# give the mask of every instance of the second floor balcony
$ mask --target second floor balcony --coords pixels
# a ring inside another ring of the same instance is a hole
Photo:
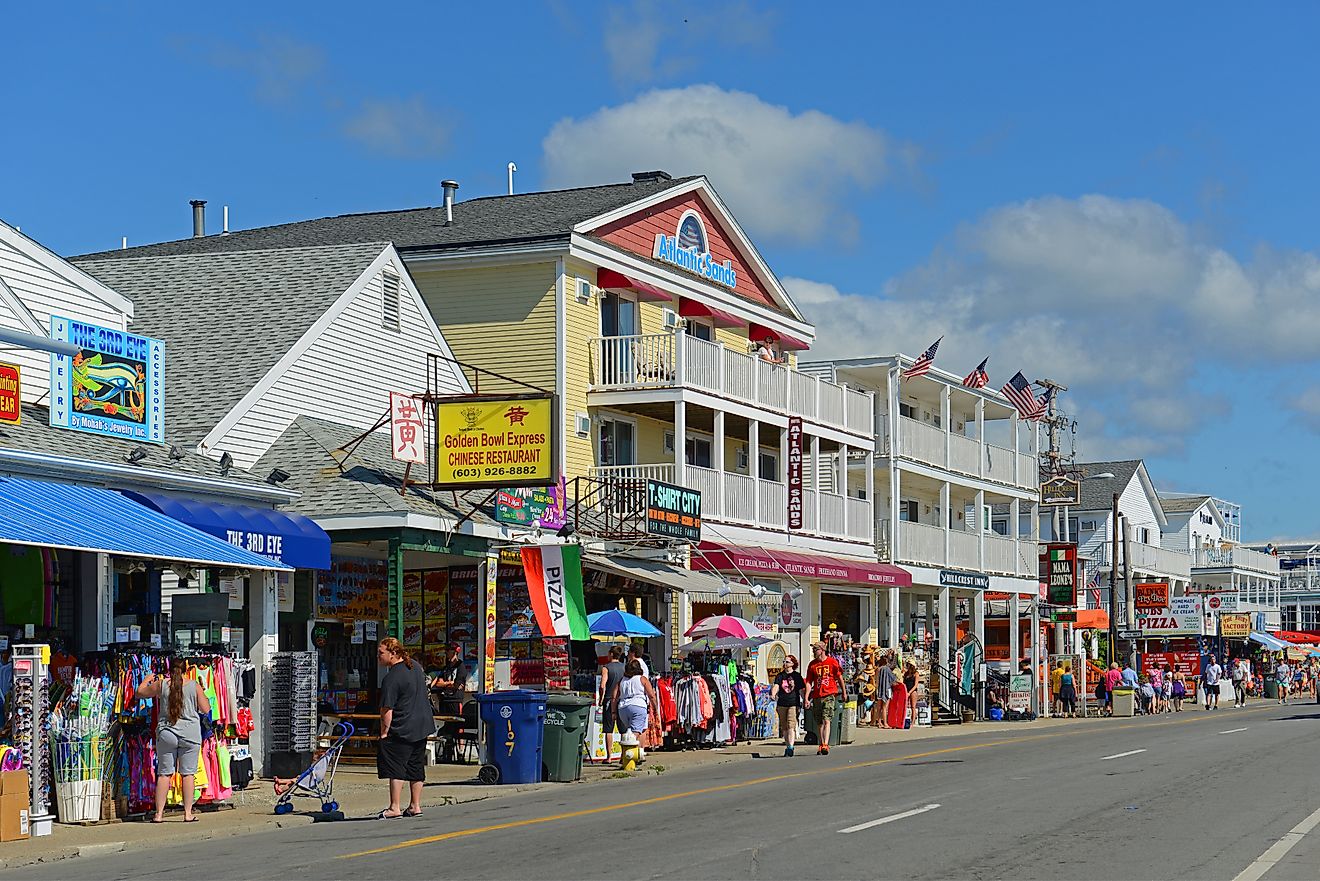
[[[1197,548],[1192,551],[1193,558],[1192,569],[1219,570],[1228,571],[1235,570],[1276,577],[1280,574],[1279,558],[1275,556],[1240,546],[1235,546],[1228,548]]]
[[[793,369],[786,365],[765,361],[720,343],[703,340],[680,331],[593,338],[590,345],[591,359],[590,392],[626,392],[650,390],[690,389],[784,416],[797,416],[807,422],[870,438],[873,433],[873,396]]]
[[[1131,556],[1131,563],[1134,573],[1185,581],[1191,576],[1192,555],[1184,551],[1177,551],[1132,541],[1129,545]],[[1108,570],[1112,556],[1110,543],[1102,542],[1098,544],[1083,545],[1079,553],[1101,569]],[[1120,543],[1119,562],[1122,566],[1122,543]]]
[[[1020,577],[1035,577],[1038,572],[1038,544],[1033,540],[1007,537],[991,532],[980,534],[970,531],[911,521],[880,519],[877,527],[881,557],[890,562],[965,570]]]
[[[784,482],[761,479],[744,474],[685,464],[680,471],[673,462],[635,465],[593,466],[590,477],[597,480],[613,480],[640,483],[650,479],[701,491],[703,520],[782,533],[788,532],[788,488]],[[803,489],[803,526],[798,532],[823,538],[872,545],[873,509],[869,501],[836,493]]]
[[[877,441],[877,455],[897,457],[932,466],[950,472],[1022,489],[1037,489],[1037,459],[1032,455],[970,437],[906,416],[897,418],[897,437],[891,437],[888,419],[881,416]]]

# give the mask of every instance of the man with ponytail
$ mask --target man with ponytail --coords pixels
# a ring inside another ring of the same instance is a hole
[[[382,681],[380,694],[381,728],[377,759],[378,779],[389,779],[390,805],[377,815],[382,819],[421,816],[420,804],[425,774],[425,752],[427,740],[436,730],[430,702],[427,678],[421,663],[413,659],[396,638],[386,637],[378,642],[378,663],[388,668]],[[406,810],[400,808],[404,783],[409,784],[410,800]]]
[[[202,742],[200,714],[209,714],[211,709],[208,699],[197,680],[185,680],[186,664],[181,658],[171,659],[168,679],[162,680],[153,673],[137,690],[137,698],[157,698],[161,700],[157,708],[155,813],[151,823],[162,823],[172,777],[177,772],[182,778],[184,822],[197,822],[193,813],[195,782]]]

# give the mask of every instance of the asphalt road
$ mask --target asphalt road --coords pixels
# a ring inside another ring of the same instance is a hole
[[[1239,881],[1315,881],[1320,875],[1320,711],[1316,704],[1267,704],[1138,719],[1080,721],[1074,726],[1033,731],[1031,725],[998,725],[965,737],[837,749],[827,758],[804,751],[788,760],[768,743],[765,757],[652,777],[562,788],[432,810],[422,818],[396,821],[354,820],[29,867],[6,874],[29,879],[259,878],[454,879],[696,878],[1093,879],[1235,879]]]

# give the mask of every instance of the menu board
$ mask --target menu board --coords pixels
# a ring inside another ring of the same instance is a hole
[[[423,643],[423,603],[422,574],[418,572],[405,572],[403,577],[402,618],[404,646],[410,648],[420,648]]]
[[[514,640],[539,639],[541,635],[532,610],[524,571],[521,566],[500,566],[498,574],[497,617],[497,631],[500,640]]]
[[[330,570],[319,575],[316,594],[316,614],[318,618],[382,620],[387,616],[388,573],[386,561],[381,559],[332,556]]]

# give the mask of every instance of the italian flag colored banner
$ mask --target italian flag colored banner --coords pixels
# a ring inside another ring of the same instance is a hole
[[[579,545],[545,545],[521,549],[530,599],[542,637],[566,637],[576,640],[589,640],[590,636],[585,609],[580,551]]]

